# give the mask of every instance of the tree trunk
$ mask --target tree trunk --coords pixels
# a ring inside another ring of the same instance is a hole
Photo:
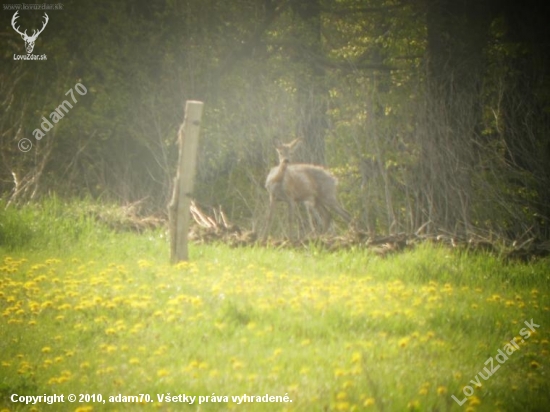
[[[303,67],[297,76],[297,93],[299,109],[299,119],[297,135],[304,138],[306,145],[305,161],[315,164],[325,164],[325,136],[327,129],[326,115],[328,106],[328,94],[325,84],[325,72],[319,58],[322,54],[321,33],[321,11],[319,0],[306,1],[294,0],[290,4],[301,29],[297,30],[295,34],[298,38],[296,54]]]
[[[468,231],[470,222],[469,200],[472,196],[471,181],[475,163],[475,147],[473,143],[480,138],[481,114],[481,86],[485,65],[483,54],[483,47],[486,42],[491,15],[486,2],[468,1],[438,0],[430,4],[427,15],[428,40],[427,53],[427,79],[426,132],[420,142],[423,158],[422,184],[425,191],[426,210],[429,210],[429,219],[438,227],[454,231]]]

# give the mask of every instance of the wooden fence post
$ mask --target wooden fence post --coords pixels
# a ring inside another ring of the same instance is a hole
[[[203,102],[197,101],[187,101],[185,108],[185,115],[183,123],[178,134],[179,155],[177,172],[174,183],[172,198],[168,206],[169,218],[169,226],[171,245],[171,263],[176,263],[181,261],[188,260],[188,237],[190,217],[190,205],[194,182],[196,163],[196,155],[198,147],[198,140],[203,107]]]

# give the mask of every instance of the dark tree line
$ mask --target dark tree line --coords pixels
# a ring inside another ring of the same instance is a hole
[[[263,184],[267,171],[276,161],[271,139],[289,140],[301,136],[306,143],[298,154],[302,161],[328,165],[339,178],[341,198],[363,227],[377,233],[424,230],[503,235],[509,237],[538,236],[547,239],[550,233],[550,107],[548,6],[539,2],[422,0],[323,1],[269,0],[125,2],[65,2],[62,11],[49,11],[50,22],[35,44],[35,53],[46,53],[48,61],[34,62],[14,60],[12,55],[24,53],[21,37],[11,28],[12,11],[2,10],[0,68],[0,190],[11,206],[54,192],[62,196],[84,196],[123,203],[141,201],[145,213],[165,210],[176,160],[176,136],[186,98],[205,101],[196,197],[202,205],[222,206],[232,220],[255,228],[263,224],[268,200]],[[89,90],[40,142],[32,138],[32,131],[66,98],[65,93],[78,82]],[[20,11],[20,25],[37,29],[43,16],[41,11]],[[34,146],[25,154],[16,145],[25,136]]]

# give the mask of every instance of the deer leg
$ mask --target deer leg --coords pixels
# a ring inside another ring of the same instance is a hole
[[[293,225],[295,209],[295,204],[293,200],[289,200],[288,202],[289,216],[289,239],[292,240],[293,238]],[[298,238],[299,236],[299,228],[298,230]]]
[[[324,225],[323,217],[321,213],[322,212],[317,204],[310,209],[313,214],[316,232],[318,233],[323,231]]]
[[[350,223],[351,219],[351,215],[342,207],[336,198],[334,198],[329,200],[326,204],[329,208],[342,217],[346,222],[346,223]]]
[[[323,204],[318,204],[317,207],[319,218],[323,233],[329,230],[332,218],[330,213]]]
[[[275,207],[275,199],[272,197],[270,197],[270,201],[267,218],[265,231],[263,235],[263,240],[267,239],[271,225]]]
[[[314,204],[311,204],[313,203],[308,201],[303,203],[305,204],[309,225],[310,225],[311,233],[315,233],[316,232],[315,227],[313,221],[312,212],[316,212],[314,209]]]

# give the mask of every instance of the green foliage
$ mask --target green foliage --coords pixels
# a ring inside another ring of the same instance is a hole
[[[128,214],[120,207],[113,205],[103,205],[89,200],[78,200],[64,201],[54,196],[43,199],[40,204],[30,204],[20,207],[11,206],[7,207],[3,200],[0,204],[2,211],[0,215],[0,249],[7,251],[26,251],[30,253],[36,253],[41,256],[48,250],[57,250],[65,254],[75,253],[98,254],[108,256],[114,256],[118,253],[116,245],[122,239],[126,239],[133,244],[137,253],[146,251],[150,244],[162,244],[166,242],[162,231],[149,231],[145,242],[141,242],[130,233],[114,233],[128,231],[135,227]]]
[[[32,250],[41,250],[49,247],[62,248],[66,245],[70,245],[92,236],[98,229],[85,214],[71,215],[70,206],[61,202],[57,198],[53,197],[43,201],[42,203],[18,208],[13,206],[7,207],[4,200],[0,205],[2,212],[0,216],[0,245],[7,250],[27,249]],[[93,239],[98,239],[94,235]]]
[[[307,144],[296,161],[323,163],[335,170],[341,180],[342,200],[361,225],[378,234],[394,229],[411,233],[430,220],[434,228],[454,232],[489,231],[516,238],[530,231],[544,238],[548,231],[548,100],[550,86],[543,74],[548,54],[543,43],[534,41],[547,26],[534,8],[492,3],[455,3],[446,11],[446,2],[405,2],[392,0],[283,2],[269,0],[136,2],[127,0],[115,4],[68,1],[63,11],[51,12],[49,25],[37,42],[36,49],[49,57],[38,64],[13,60],[13,52],[21,49],[21,38],[6,25],[7,46],[0,54],[0,125],[0,149],[3,161],[0,171],[0,191],[22,202],[54,192],[62,196],[88,196],[126,204],[141,200],[148,211],[164,210],[169,197],[177,155],[176,137],[186,99],[205,101],[195,196],[200,205],[222,206],[236,224],[261,226],[267,200],[263,185],[270,167],[276,162],[270,142],[275,136],[285,140],[303,136]],[[31,133],[66,98],[65,93],[79,81],[89,91],[40,142]],[[22,137],[31,138],[33,151],[24,155],[16,147]],[[22,12],[21,21],[31,27],[40,13]]]

